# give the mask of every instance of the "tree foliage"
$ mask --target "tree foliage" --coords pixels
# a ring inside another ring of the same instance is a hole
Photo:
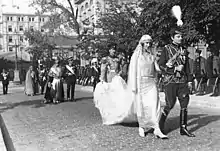
[[[50,58],[51,57],[51,53],[54,48],[55,50],[55,46],[57,46],[51,41],[51,37],[47,34],[44,33],[44,35],[41,31],[35,30],[28,30],[30,31],[25,31],[24,35],[25,35],[26,39],[27,38],[30,45],[28,52],[36,59],[37,59],[48,56],[48,54]]]
[[[182,12],[182,19],[184,23],[182,29],[185,34],[185,40],[187,44],[197,42],[202,39],[208,42],[215,41],[220,38],[218,37],[220,29],[220,1],[214,0],[175,0],[171,1],[167,0],[142,0],[140,7],[144,8],[140,17],[141,22],[140,25],[148,34],[152,35],[154,39],[158,41],[162,41],[166,43],[169,38],[169,31],[173,28],[177,26],[176,23],[177,20],[172,16],[171,12],[171,8],[175,5],[180,5]]]
[[[91,39],[94,41],[95,38],[95,44],[93,44],[101,55],[103,56],[107,55],[110,46],[115,46],[118,51],[118,52],[122,52],[127,56],[131,54],[131,50],[134,50],[135,47],[137,42],[138,36],[137,31],[137,22],[136,22],[138,15],[136,11],[135,13],[136,6],[131,3],[122,6],[117,3],[113,1],[112,0],[109,4],[109,9],[107,9],[107,13],[103,13],[100,18],[95,28],[100,29],[102,30],[103,34],[104,35],[90,35],[89,41]]]
[[[139,10],[137,12],[137,6],[131,3],[128,3],[122,6],[117,4],[118,3],[111,2],[109,8],[106,13],[102,15],[96,28],[101,28],[106,38],[97,38],[96,43],[100,42],[99,43],[102,47],[101,52],[107,53],[108,47],[110,45],[116,45],[119,52],[123,52],[127,55],[130,55],[135,48],[138,41],[143,34],[148,34],[152,36],[155,42],[161,45],[168,43],[170,39],[170,30],[177,27],[177,21],[175,17],[171,14],[171,8],[175,5],[180,5],[182,11],[182,15],[183,25],[181,29],[184,33],[184,41],[187,46],[200,40],[204,40],[208,43],[216,43],[219,38],[220,40],[220,1],[216,0],[175,0],[171,1],[167,0],[143,0],[138,4]],[[87,42],[94,38],[94,36],[90,36]]]
[[[49,13],[50,17],[50,19],[47,23],[46,25],[50,28],[48,29],[53,29],[52,32],[54,32],[54,30],[60,31],[60,27],[62,26],[62,28],[68,28],[73,30],[76,34],[80,35],[80,25],[78,21],[78,12],[77,8],[73,7],[75,6],[74,2],[76,1],[69,0],[65,0],[61,1],[57,0],[33,0],[32,4],[31,5],[36,7],[39,8],[39,12],[42,14],[43,13]],[[62,34],[66,35],[64,33],[60,33]]]

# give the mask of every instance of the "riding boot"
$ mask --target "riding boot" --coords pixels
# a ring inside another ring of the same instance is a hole
[[[164,133],[165,122],[168,115],[165,111],[163,112],[162,112],[159,123],[159,126],[162,133]]]
[[[181,135],[185,135],[189,137],[195,137],[195,135],[191,133],[187,130],[187,110],[188,109],[184,108],[182,110],[181,108],[180,117],[180,133]]]

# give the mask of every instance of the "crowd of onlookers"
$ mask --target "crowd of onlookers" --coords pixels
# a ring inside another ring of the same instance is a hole
[[[201,56],[201,50],[197,49],[196,48],[195,55],[195,59],[189,58],[190,61],[189,64],[194,81],[193,82],[193,89],[191,90],[191,94],[201,95],[210,94],[212,95],[210,96],[219,96],[220,94],[220,79],[219,81],[220,75],[220,53],[219,51],[219,55],[216,55],[208,49],[207,52],[207,56],[206,60],[205,58]],[[92,86],[94,82],[94,77],[99,75],[100,77],[101,60],[99,61],[96,60],[85,66],[77,66],[78,72],[77,80],[77,84],[79,84],[85,86],[90,85]],[[162,81],[163,75],[158,75],[159,86],[161,91],[163,91],[163,83]],[[94,65],[95,66],[97,67],[99,72],[94,74],[93,69]],[[127,76],[128,68],[126,68],[123,70],[126,80]],[[124,63],[128,66],[128,62]]]
[[[208,49],[207,53],[207,57],[205,60],[205,58],[201,56],[201,50],[197,49],[195,52],[195,59],[189,58],[190,62],[189,63],[191,71],[191,73],[194,79],[193,85],[193,89],[191,90],[191,94],[203,95],[207,94],[211,94],[211,96],[219,96],[220,94],[220,79],[219,81],[220,75],[220,53],[219,51],[219,55],[215,55]],[[95,85],[99,82],[100,79],[101,69],[102,60],[98,60],[97,58],[93,58],[90,63],[84,66],[76,65],[77,64],[74,65],[76,69],[76,84],[78,84],[84,86],[93,86],[95,89]],[[125,80],[127,80],[128,64],[128,63],[125,59],[121,59],[121,68],[123,72],[123,74],[121,74]],[[8,74],[8,81],[13,81],[14,73],[12,69],[8,70],[4,70],[1,75],[5,72]],[[26,72],[23,68],[23,70],[20,70],[20,82],[25,81]],[[162,81],[163,75],[159,75],[158,77],[159,85],[160,90],[163,91],[163,83]],[[1,77],[2,82],[4,78],[3,76],[2,76]],[[7,81],[6,84],[8,83]]]

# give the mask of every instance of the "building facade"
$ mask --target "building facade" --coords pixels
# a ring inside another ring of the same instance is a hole
[[[18,52],[23,50],[28,46],[28,42],[24,36],[24,32],[27,30],[39,30],[43,32],[45,31],[42,27],[49,17],[45,15],[41,15],[41,16],[34,14],[36,13],[25,12],[17,7],[16,6],[12,7],[6,7],[2,6],[1,8],[0,15],[0,31],[1,35],[0,40],[0,48],[1,46],[0,52],[9,52],[17,50]]]
[[[101,15],[101,14],[106,13],[107,13],[108,7],[109,9],[109,4],[111,0],[76,0],[75,3],[76,6],[78,10],[79,19],[78,21],[82,23],[89,28],[93,28],[93,23],[95,26],[97,22]],[[134,2],[138,0],[117,0],[118,4],[123,5],[123,3]],[[101,30],[97,29],[94,29],[94,34],[100,34]]]

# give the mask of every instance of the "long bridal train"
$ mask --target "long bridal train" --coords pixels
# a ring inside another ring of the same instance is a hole
[[[123,79],[119,76],[115,76],[111,83],[101,82],[98,83],[94,92],[94,101],[95,107],[99,109],[102,119],[103,125],[111,125],[119,123],[127,123],[138,122],[140,127],[139,128],[139,136],[144,137],[145,135],[144,128],[148,127],[149,128],[154,128],[154,132],[155,136],[163,139],[167,139],[167,136],[160,131],[158,122],[161,114],[160,103],[159,101],[151,101],[153,100],[157,100],[158,98],[156,85],[152,84],[148,89],[144,97],[140,99],[141,95],[135,96],[134,94],[130,89]]]
[[[132,94],[127,92],[127,85],[123,79],[119,76],[115,76],[112,80],[112,82],[111,83],[101,82],[98,83],[94,92],[94,101],[95,107],[99,109],[102,119],[104,125],[111,125],[124,122],[129,122],[127,123],[133,122],[137,122],[137,118],[134,105],[135,105],[131,98],[132,98]]]

